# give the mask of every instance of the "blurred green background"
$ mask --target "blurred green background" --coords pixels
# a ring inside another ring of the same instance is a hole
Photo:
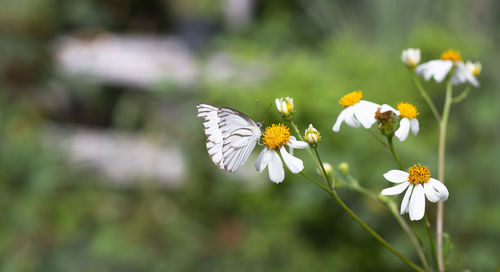
[[[407,271],[406,266],[359,227],[333,200],[306,180],[287,172],[284,184],[271,184],[266,173],[258,174],[253,167],[259,145],[246,165],[233,175],[215,168],[205,150],[201,119],[196,118],[195,104],[202,102],[239,109],[257,121],[280,122],[280,118],[271,102],[277,97],[294,97],[297,122],[303,131],[310,122],[323,134],[320,149],[323,159],[335,165],[348,161],[353,176],[375,193],[388,186],[381,174],[397,167],[388,152],[365,131],[344,126],[336,135],[330,129],[341,109],[337,99],[349,91],[362,90],[366,100],[394,105],[403,100],[418,107],[421,132],[396,145],[405,167],[420,162],[437,175],[437,126],[399,57],[402,50],[409,47],[421,48],[423,61],[439,57],[442,50],[459,49],[464,59],[479,60],[484,69],[479,78],[482,87],[473,89],[465,101],[453,105],[449,127],[446,179],[451,198],[445,203],[445,229],[452,242],[447,251],[449,271],[495,271],[500,265],[500,211],[498,158],[500,154],[499,103],[500,2],[492,0],[400,1],[254,0],[0,0],[0,271]],[[418,259],[409,241],[384,206],[342,188],[338,194],[370,225],[414,261]],[[430,82],[424,84],[440,109],[444,98],[444,86]],[[306,153],[300,150],[295,153],[304,160],[308,174],[316,175]],[[422,223],[413,223],[416,232],[425,241]],[[435,204],[429,204],[427,212],[434,222]]]

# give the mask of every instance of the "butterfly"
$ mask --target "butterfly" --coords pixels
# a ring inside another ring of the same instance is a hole
[[[230,172],[235,172],[247,161],[251,153],[261,136],[261,124],[254,121],[246,115],[236,110],[224,107],[220,108],[206,104],[197,104],[198,117],[204,118],[204,129],[207,139],[206,145],[208,153],[214,164],[223,170]]]

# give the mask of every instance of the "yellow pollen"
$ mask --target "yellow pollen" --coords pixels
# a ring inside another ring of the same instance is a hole
[[[414,118],[420,114],[417,110],[416,107],[411,104],[403,102],[399,102],[397,106],[401,116],[404,118],[406,118],[410,119]]]
[[[338,103],[344,107],[351,106],[357,103],[361,100],[362,96],[362,91],[355,91],[348,94],[347,94],[340,99]]]
[[[462,61],[462,59],[459,52],[454,50],[449,50],[442,53],[441,58],[443,60],[460,61]]]
[[[291,113],[293,109],[292,106],[292,104],[290,103],[286,103],[287,112]]]
[[[408,181],[412,184],[416,185],[418,184],[422,184],[428,182],[430,179],[430,172],[428,168],[429,167],[419,165],[418,163],[418,167],[416,164],[414,166],[409,168],[409,174]]]
[[[277,150],[288,142],[290,138],[290,135],[289,128],[282,124],[273,124],[270,126],[266,127],[265,131],[263,134],[263,144],[267,146],[270,149]]]

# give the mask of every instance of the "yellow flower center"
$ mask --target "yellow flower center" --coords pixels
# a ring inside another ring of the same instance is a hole
[[[412,184],[416,185],[418,184],[422,184],[428,182],[430,179],[430,172],[428,168],[429,167],[419,165],[418,163],[418,167],[416,164],[414,166],[409,168],[409,174],[408,181]]]
[[[270,149],[276,150],[287,143],[290,139],[290,135],[289,128],[282,124],[273,124],[270,126],[266,127],[265,131],[263,134],[263,144],[267,146]]]
[[[338,103],[345,107],[354,105],[360,101],[362,97],[362,91],[355,91],[348,94],[347,94],[340,99]]]
[[[416,116],[420,114],[417,110],[416,107],[411,104],[403,102],[399,102],[397,106],[401,116],[405,118],[411,119],[416,117]]]
[[[479,66],[477,65],[476,65],[473,70],[473,72],[472,70],[474,76],[475,76],[479,75],[481,70]]]
[[[460,61],[462,61],[462,59],[459,52],[454,50],[449,50],[442,53],[441,58],[443,60]]]

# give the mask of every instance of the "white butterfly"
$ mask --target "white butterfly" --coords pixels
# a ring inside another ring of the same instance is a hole
[[[221,169],[231,172],[235,172],[246,162],[260,137],[262,133],[260,129],[261,125],[255,122],[247,116],[239,111],[224,107],[220,108],[206,104],[197,104],[198,113],[197,117],[201,117],[205,119],[204,126],[204,131],[207,137],[206,147],[213,162]]]

